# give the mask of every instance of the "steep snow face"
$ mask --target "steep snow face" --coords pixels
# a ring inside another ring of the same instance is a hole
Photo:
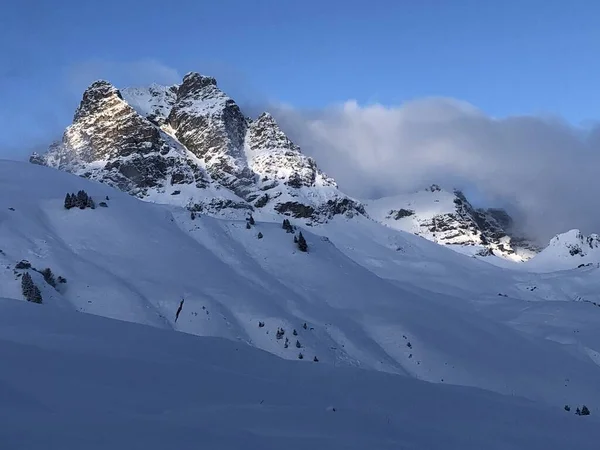
[[[586,403],[591,407],[600,404],[600,370],[597,364],[600,345],[600,309],[588,302],[600,302],[598,275],[590,268],[550,277],[500,269],[475,258],[469,258],[412,235],[390,229],[364,217],[347,218],[338,215],[325,226],[302,229],[303,221],[290,219],[297,228],[290,233],[277,223],[214,219],[173,206],[147,203],[90,180],[30,164],[0,162],[0,296],[21,299],[21,278],[27,270],[41,290],[45,307],[60,307],[199,335],[220,337],[254,346],[284,358],[312,365],[315,355],[321,364],[350,366],[408,375],[426,381],[479,387],[506,394],[519,395],[557,406]],[[66,193],[84,189],[96,202],[105,201],[106,207],[66,210],[62,204]],[[45,267],[68,281],[51,286],[39,272]],[[301,230],[308,243],[308,252],[300,252],[294,240]],[[177,321],[176,312],[182,298],[186,300]]]
[[[273,117],[267,113],[263,113],[249,127],[247,139],[247,154],[250,165],[254,172],[266,181],[286,182],[289,186],[298,188],[303,186],[308,187],[321,186],[338,187],[333,179],[326,176],[318,169],[315,160],[302,154],[299,147],[292,142],[281,130]]]
[[[532,270],[551,271],[578,268],[591,265],[596,265],[600,264],[600,236],[593,234],[586,236],[577,229],[574,229],[558,235],[551,239],[550,244],[528,263],[528,267]]]
[[[513,220],[504,211],[496,209],[480,210],[473,208],[464,195],[458,191],[451,193],[434,184],[427,189],[409,194],[390,197],[368,202],[366,209],[371,217],[392,228],[412,233],[470,255],[485,256],[496,255],[515,261],[524,261],[535,255],[535,248],[522,239],[515,245],[509,233]]]
[[[171,86],[167,87],[156,84],[152,84],[150,87],[142,89],[138,88],[126,88],[121,90],[122,98],[142,116],[159,125],[165,125],[170,112],[177,100],[177,86]]]
[[[0,418],[0,440],[6,449],[142,449],[149,450],[210,448],[224,450],[261,449],[396,450],[400,449],[523,450],[588,449],[600,440],[596,409],[588,417],[579,417],[559,406],[549,407],[511,396],[503,396],[477,389],[428,383],[402,376],[332,366],[324,363],[286,361],[242,344],[219,339],[202,338],[48,307],[0,299],[0,352],[2,359]]]
[[[168,87],[153,85],[148,88],[128,88],[121,92],[107,82],[96,82],[85,92],[73,124],[66,131],[62,143],[53,145],[45,155],[32,155],[31,162],[68,171],[109,184],[146,200],[188,207],[192,210],[220,216],[243,218],[254,209],[265,220],[277,220],[281,214],[319,224],[341,214],[349,217],[365,213],[362,205],[339,191],[334,180],[322,173],[313,159],[302,154],[298,146],[292,143],[268,114],[263,114],[255,121],[247,120],[235,102],[219,89],[215,78],[189,72],[180,85]]]

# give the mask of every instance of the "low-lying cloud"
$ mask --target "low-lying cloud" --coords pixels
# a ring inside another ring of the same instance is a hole
[[[491,118],[471,105],[451,99],[432,98],[414,101],[398,107],[386,107],[381,105],[361,106],[353,101],[319,111],[300,111],[282,105],[273,111],[282,126],[307,154],[315,157],[322,169],[336,178],[341,188],[351,195],[361,198],[374,198],[412,191],[436,183],[450,189],[454,187],[462,189],[482,205],[505,207],[533,237],[546,241],[554,235],[572,228],[578,228],[587,233],[600,231],[600,127],[577,128],[557,118],[518,116],[499,119]]]

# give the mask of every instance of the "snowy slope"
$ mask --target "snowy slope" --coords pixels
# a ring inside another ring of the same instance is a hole
[[[2,358],[0,417],[0,443],[13,450],[38,448],[51,449],[182,449],[215,448],[224,450],[261,449],[403,449],[520,450],[587,449],[600,439],[597,416],[579,417],[558,407],[550,408],[513,397],[505,397],[476,389],[427,383],[405,377],[320,364],[285,361],[246,346],[219,339],[200,338],[53,308],[0,299],[0,354]]]
[[[0,296],[21,299],[19,261],[26,259],[38,270],[48,267],[68,281],[53,288],[34,270],[28,270],[42,290],[45,304],[205,336],[216,336],[246,343],[288,359],[297,360],[301,352],[305,364],[317,357],[322,364],[347,365],[409,375],[427,381],[475,386],[557,405],[588,402],[591,407],[600,404],[600,380],[597,354],[600,350],[600,309],[589,302],[600,302],[595,272],[578,270],[576,274],[536,274],[503,269],[457,253],[415,236],[387,228],[364,217],[336,218],[325,226],[301,229],[309,244],[309,253],[299,252],[290,235],[278,223],[258,221],[248,229],[245,221],[216,219],[173,206],[152,204],[80,177],[35,165],[1,161],[0,170]],[[95,199],[107,202],[107,208],[64,210],[64,194],[84,189]],[[174,315],[182,297],[186,301],[177,323]],[[280,340],[276,337],[279,328],[286,330]]]

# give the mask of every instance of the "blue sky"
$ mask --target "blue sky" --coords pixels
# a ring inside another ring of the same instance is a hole
[[[353,98],[361,105],[378,102],[387,105],[397,105],[408,100],[430,96],[454,97],[471,103],[493,116],[547,113],[559,115],[574,123],[598,117],[600,69],[600,3],[592,0],[514,0],[492,1],[470,0],[346,0],[290,0],[148,1],[6,0],[0,16],[0,119],[7,129],[0,136],[0,151],[14,151],[20,147],[43,145],[49,134],[58,133],[69,123],[84,86],[95,78],[106,78],[118,85],[156,81],[168,82],[172,77],[193,70],[217,76],[222,87],[242,103],[284,102],[298,108],[321,108]]]

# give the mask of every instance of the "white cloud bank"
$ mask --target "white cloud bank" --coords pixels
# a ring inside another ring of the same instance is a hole
[[[526,231],[545,242],[555,234],[577,227],[586,232],[600,232],[600,127],[576,128],[556,118],[518,116],[499,119],[491,118],[469,104],[450,99],[431,98],[414,101],[398,107],[375,105],[362,107],[353,101],[320,111],[299,111],[289,107],[278,107],[273,111],[282,126],[307,154],[314,156],[322,169],[335,177],[344,191],[360,198],[371,198],[415,190],[432,183],[463,189],[488,205],[506,207],[522,224]]]

